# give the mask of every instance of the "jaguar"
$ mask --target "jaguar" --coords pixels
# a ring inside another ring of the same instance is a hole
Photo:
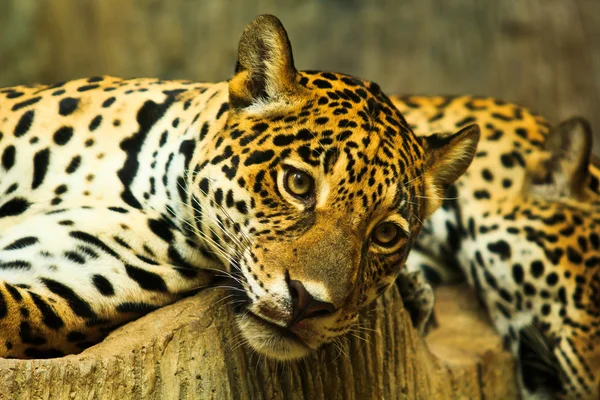
[[[276,16],[262,15],[253,20],[241,35],[234,75],[227,82],[207,83],[153,79],[124,79],[102,76],[50,85],[17,86],[0,90],[0,357],[51,358],[79,352],[101,340],[112,329],[200,289],[215,285],[223,275],[234,282],[236,323],[247,345],[268,357],[284,360],[301,357],[349,331],[362,308],[404,276],[402,267],[425,219],[441,205],[442,192],[468,168],[479,140],[479,126],[470,123],[453,133],[417,137],[399,111],[375,83],[338,73],[296,71],[288,35]]]
[[[419,288],[404,300],[415,304],[416,318],[423,327],[430,318],[433,299],[432,285],[455,282],[466,279],[475,290],[507,347],[515,357],[518,381],[523,399],[599,399],[600,395],[600,166],[591,155],[593,135],[589,124],[584,118],[574,117],[554,125],[523,107],[495,99],[469,96],[447,97],[402,96],[391,99],[418,135],[451,130],[476,122],[481,128],[481,137],[474,160],[465,174],[445,191],[442,207],[426,221],[407,262],[407,269],[413,276],[412,282],[405,280],[400,283],[401,289]]]

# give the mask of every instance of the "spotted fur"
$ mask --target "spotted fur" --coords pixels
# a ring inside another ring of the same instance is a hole
[[[443,206],[426,224],[407,263],[410,270],[422,270],[433,283],[447,282],[464,276],[477,291],[498,330],[517,359],[517,369],[523,397],[527,399],[579,398],[594,399],[600,398],[600,170],[591,163],[592,134],[587,122],[580,118],[573,118],[553,127],[544,119],[521,107],[492,99],[468,97],[405,97],[392,99],[417,133],[458,129],[466,124],[477,123],[482,127],[482,136],[474,161],[468,170],[446,193]]]
[[[111,329],[213,282],[217,276],[229,276],[242,337],[259,352],[278,359],[298,358],[349,331],[361,308],[394,283],[423,221],[440,204],[434,199],[466,169],[473,157],[479,133],[475,125],[454,134],[432,138],[417,138],[399,112],[376,84],[338,73],[296,72],[286,32],[274,16],[260,16],[248,26],[241,37],[236,73],[230,81],[212,84],[152,79],[89,78],[48,86],[18,86],[0,91],[0,356],[30,358],[53,357],[76,352],[97,342]],[[311,185],[307,195],[299,196],[288,187],[291,178]],[[393,245],[386,247],[373,240],[373,232],[381,228],[385,238],[395,233]]]

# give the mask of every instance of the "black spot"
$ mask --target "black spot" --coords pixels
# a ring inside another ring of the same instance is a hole
[[[470,117],[465,117],[465,118],[457,122],[456,123],[456,127],[461,127],[465,125],[469,124],[476,121],[476,118],[472,116],[468,116]]]
[[[24,94],[23,92],[13,91],[11,89],[6,96],[7,99],[13,99],[18,98],[23,96]],[[3,91],[0,92],[4,92],[4,89]]]
[[[102,107],[104,108],[108,108],[109,107],[115,102],[116,98],[115,97],[111,97],[107,99],[102,103]]]
[[[511,249],[509,245],[506,241],[502,240],[500,240],[492,243],[488,243],[487,247],[490,252],[495,253],[499,255],[501,260],[505,260],[511,257]]]
[[[78,92],[83,92],[95,89],[99,87],[99,85],[97,84],[89,84],[91,85],[86,85],[82,86],[77,89]]]
[[[98,115],[92,119],[88,128],[91,132],[95,131],[100,125],[102,121],[102,116],[100,115]]]
[[[598,250],[600,247],[600,235],[594,232],[592,232],[591,234],[590,232],[589,238],[591,246],[596,250]]]
[[[525,139],[528,139],[527,132],[527,130],[523,128],[517,128],[516,130],[515,128],[515,133],[519,136]]]
[[[259,164],[267,162],[273,158],[275,154],[273,150],[267,150],[263,151],[255,150],[257,151],[252,152],[245,161],[244,165],[248,166],[250,165]]]
[[[131,249],[131,246],[123,239],[118,236],[116,236],[112,239],[114,239],[116,243],[123,247],[127,249]]]
[[[1,319],[5,318],[8,314],[7,303],[5,298],[4,295],[0,289],[0,319]]]
[[[528,282],[527,281],[524,285],[524,291],[525,295],[530,296],[531,296],[535,295],[537,291],[535,287],[535,286]]]
[[[148,219],[148,225],[151,231],[156,235],[168,243],[173,242],[174,236],[169,227],[169,224],[165,220],[159,219]]]
[[[511,319],[511,315],[507,308],[501,303],[500,302],[496,302],[495,305],[499,312],[507,319]]]
[[[498,288],[497,282],[496,279],[488,270],[484,269],[484,277],[488,286],[492,288],[497,290]]]
[[[108,279],[101,275],[96,274],[92,276],[92,283],[101,294],[105,296],[113,296],[115,293],[114,288]]]
[[[584,261],[580,253],[572,247],[568,245],[566,254],[569,261],[575,264],[580,264]]]
[[[504,121],[510,121],[512,118],[508,116],[501,114],[497,113],[493,113],[490,115],[494,118]]]
[[[23,297],[20,292],[20,290],[16,287],[7,283],[4,285],[8,292],[11,296],[16,302],[22,302],[20,301],[24,298]]]
[[[72,138],[73,134],[74,131],[72,127],[68,126],[63,126],[54,133],[53,139],[56,144],[62,146],[68,143],[71,138]]]
[[[117,173],[119,178],[124,185],[124,189],[121,195],[122,199],[130,206],[139,209],[142,207],[140,203],[131,192],[130,185],[137,173],[139,166],[138,156],[145,141],[146,137],[150,130],[163,116],[171,105],[175,100],[175,96],[171,95],[161,104],[156,103],[148,99],[139,110],[136,117],[139,127],[139,131],[132,136],[123,140],[120,144],[120,148],[127,153],[127,157],[122,167]]]
[[[48,167],[50,159],[50,152],[49,148],[39,151],[34,155],[33,164],[34,167],[33,172],[32,189],[35,189],[40,186],[43,182],[46,175],[48,171]]]
[[[201,189],[202,194],[206,195],[208,194],[209,186],[209,180],[206,178],[204,178],[200,181],[199,185],[200,191]]]
[[[0,262],[0,269],[20,269],[27,270],[31,269],[31,263],[26,261],[20,260],[12,260],[14,261]]]
[[[450,221],[446,221],[445,227],[448,232],[448,243],[449,247],[452,252],[456,253],[460,250],[461,244],[461,239],[460,234],[458,230]]]
[[[592,256],[588,258],[587,258],[584,264],[586,268],[594,268],[600,266],[600,257]]]
[[[64,184],[60,185],[55,189],[55,194],[58,195],[65,193],[68,189],[66,185]]]
[[[291,134],[279,134],[273,138],[273,144],[276,146],[287,146],[293,143],[295,139],[295,135]]]
[[[482,176],[484,179],[485,180],[489,182],[493,181],[493,175],[489,169],[486,168],[482,170]]]
[[[67,97],[62,99],[59,103],[59,114],[63,116],[67,116],[73,113],[77,108],[79,104],[79,98]]]
[[[515,167],[514,166],[514,162],[513,155],[510,153],[506,153],[508,154],[502,154],[500,158],[502,163],[504,167],[509,168]]]
[[[512,268],[512,274],[514,281],[518,284],[522,284],[524,279],[524,271],[521,265],[519,264],[514,264]]]
[[[196,147],[196,140],[186,140],[181,143],[179,150],[180,154],[184,155],[185,160],[184,162],[184,166],[185,170],[187,170],[191,161],[194,151]]]
[[[10,185],[6,191],[5,194],[8,194],[6,195],[13,193],[18,188],[18,184],[16,183],[14,183]]]
[[[216,119],[219,119],[229,108],[229,104],[227,103],[223,103],[219,109],[216,115]]]
[[[546,281],[549,286],[555,286],[559,279],[558,275],[554,272],[552,272],[546,276]]]
[[[163,147],[167,140],[168,136],[168,131],[164,131],[161,135],[159,142],[159,147]]]
[[[474,193],[474,197],[479,200],[486,199],[490,199],[491,197],[490,193],[486,190],[476,190]]]
[[[82,231],[73,231],[68,234],[75,239],[79,240],[95,247],[97,247],[113,257],[118,259],[120,258],[116,252],[114,251],[102,241],[94,236]]]
[[[5,148],[5,149],[2,155],[2,164],[4,168],[7,172],[9,170],[13,167],[15,160],[15,155],[16,151],[14,145],[10,145]]]
[[[550,314],[551,310],[551,308],[549,304],[543,304],[541,308],[541,311],[542,315],[546,316]]]
[[[63,320],[59,316],[49,304],[36,293],[30,292],[30,296],[38,309],[42,317],[42,322],[48,327],[53,330],[57,330],[61,328],[64,324]]]
[[[86,259],[79,254],[73,251],[65,251],[63,255],[68,260],[78,264],[85,264]]]
[[[499,293],[502,299],[503,299],[507,302],[512,302],[513,298],[511,294],[505,289],[503,288],[499,290]]]
[[[40,241],[35,237],[31,236],[27,237],[24,237],[17,240],[13,242],[9,245],[4,248],[4,250],[17,250],[22,249],[36,244]]]
[[[120,207],[108,207],[109,210],[115,212],[123,214],[125,214],[129,212],[127,209]]]
[[[28,322],[22,321],[20,325],[20,329],[19,334],[21,341],[26,344],[39,345],[43,345],[47,342],[45,338],[37,335],[36,334]]]
[[[19,215],[26,211],[31,205],[25,198],[16,197],[3,204],[0,208],[0,218],[8,217],[13,216]]]
[[[167,292],[167,288],[166,284],[164,280],[160,275],[128,264],[125,265],[128,276],[139,284],[140,287],[146,290],[153,291],[163,292]]]
[[[223,193],[222,189],[218,188],[215,192],[214,198],[217,205],[220,206],[222,205],[223,197]]]
[[[331,88],[333,87],[330,82],[327,81],[323,79],[316,79],[311,82],[315,85],[315,86],[322,89],[326,89]]]
[[[20,137],[24,135],[28,132],[32,125],[35,114],[33,110],[29,110],[23,114],[16,126],[14,132],[14,137]]]
[[[67,167],[66,170],[67,173],[70,174],[74,173],[79,168],[81,161],[81,156],[77,155],[78,156],[73,157],[71,161]]]
[[[32,98],[16,104],[12,107],[12,111],[18,111],[18,110],[29,106],[35,104],[41,100],[41,97],[39,96]]]
[[[532,262],[530,268],[531,273],[534,278],[538,278],[544,274],[544,265],[542,261],[536,260],[537,261]]]
[[[252,126],[252,130],[257,133],[262,133],[268,129],[269,127],[270,126],[266,123],[262,122],[258,123],[257,123]]]
[[[96,316],[89,304],[75,293],[72,289],[59,282],[46,278],[41,278],[42,283],[53,293],[64,299],[75,314],[80,317],[90,319]]]
[[[495,130],[493,134],[489,136],[488,137],[487,139],[491,141],[496,141],[500,139],[503,135],[503,131],[499,130]]]

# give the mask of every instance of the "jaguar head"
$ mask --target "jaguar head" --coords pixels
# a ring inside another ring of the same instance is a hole
[[[453,135],[435,135],[420,139],[415,136],[401,114],[376,84],[337,73],[297,72],[287,35],[277,17],[264,15],[258,17],[245,29],[240,42],[236,73],[229,83],[229,107],[226,124],[217,140],[217,145],[196,177],[198,203],[203,205],[203,222],[212,246],[228,267],[237,285],[233,292],[238,325],[247,343],[259,352],[277,359],[291,359],[304,356],[350,330],[360,309],[392,285],[405,260],[423,222],[440,204],[443,190],[465,171],[472,160],[479,136],[478,127],[470,126]]]

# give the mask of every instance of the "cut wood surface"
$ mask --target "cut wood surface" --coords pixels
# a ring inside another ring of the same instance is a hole
[[[104,341],[78,355],[46,360],[0,360],[0,399],[329,399],[507,399],[516,397],[511,356],[501,350],[501,342],[478,307],[475,299],[464,286],[441,288],[437,293],[439,300],[437,308],[439,326],[430,333],[426,342],[414,331],[396,289],[389,291],[360,321],[360,331],[300,362],[282,363],[264,359],[241,343],[224,293],[219,290],[206,291],[159,310],[116,330]]]

